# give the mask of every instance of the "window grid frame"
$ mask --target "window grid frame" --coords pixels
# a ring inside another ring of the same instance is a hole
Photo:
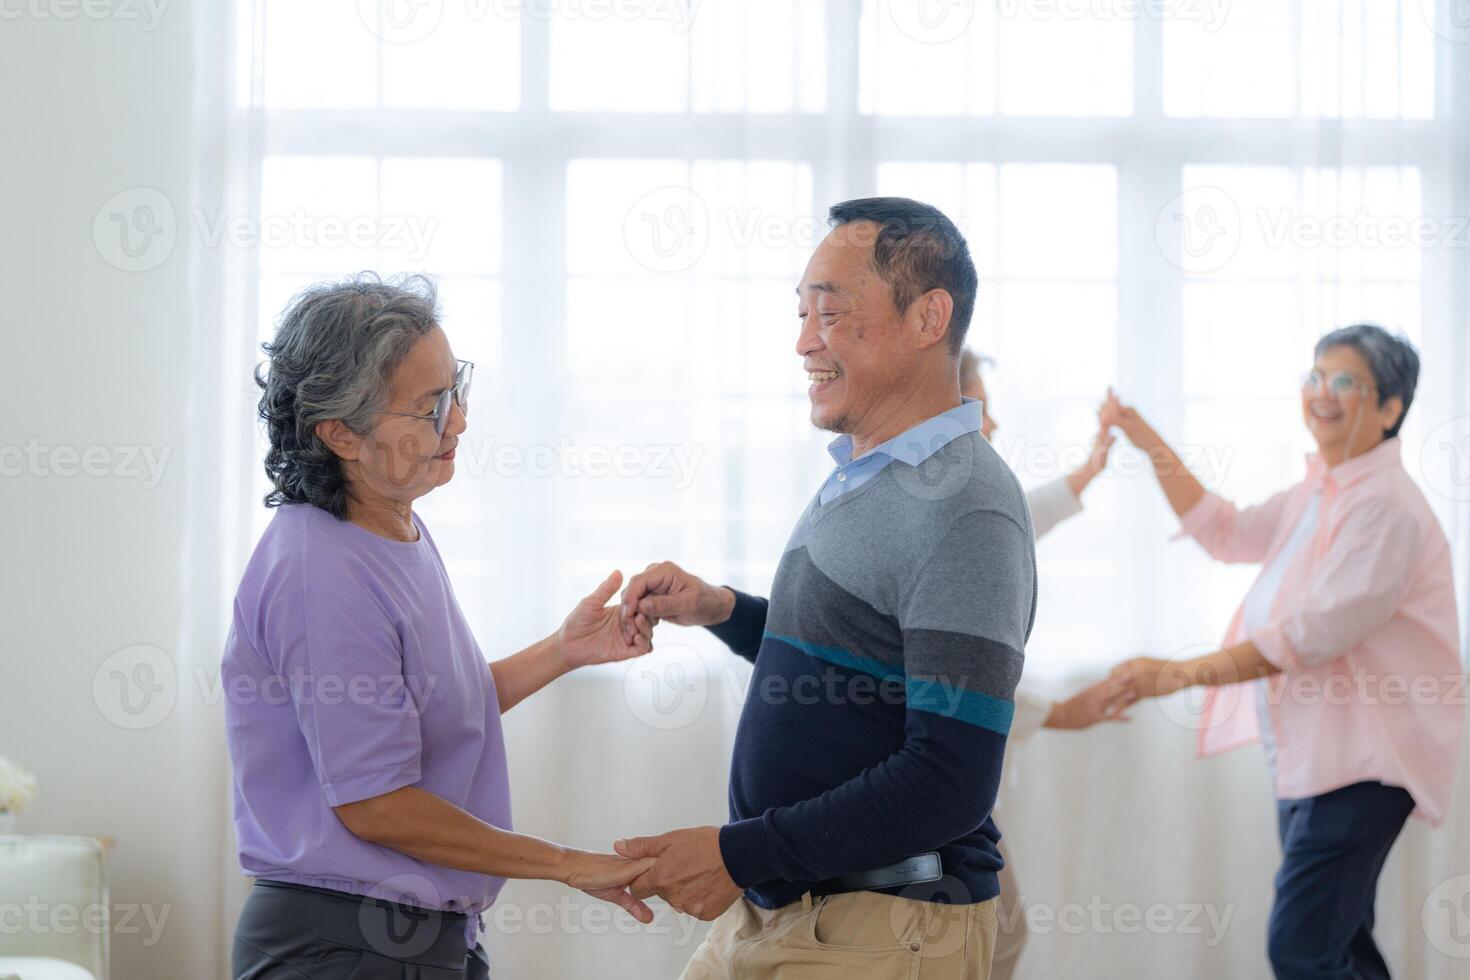
[[[1164,115],[1164,33],[1161,18],[1140,15],[1133,23],[1133,114],[1121,117],[879,116],[858,111],[860,3],[826,0],[827,109],[822,113],[580,113],[549,110],[551,25],[546,17],[520,19],[520,106],[516,111],[263,109],[258,111],[266,156],[477,157],[498,159],[502,167],[502,362],[544,365],[537,377],[507,370],[504,405],[528,404],[528,388],[566,385],[566,167],[574,159],[781,159],[809,165],[814,205],[872,192],[882,162],[1086,163],[1113,166],[1117,175],[1117,346],[1120,351],[1147,344],[1153,355],[1146,371],[1137,359],[1120,358],[1118,383],[1150,404],[1161,427],[1177,432],[1185,416],[1183,320],[1186,273],[1162,253],[1151,216],[1182,190],[1184,168],[1191,165],[1256,165],[1300,167],[1335,145],[1334,166],[1415,166],[1421,175],[1421,209],[1425,215],[1470,215],[1470,44],[1439,37],[1435,43],[1435,115],[1430,119],[1306,118],[1183,118]],[[1470,357],[1470,331],[1454,327],[1470,320],[1470,285],[1463,274],[1463,256],[1426,249],[1419,284],[1425,341],[1457,364]],[[504,529],[522,581],[552,581],[566,558],[553,548],[554,501],[532,481],[511,481],[505,503],[518,517]],[[1130,585],[1137,622],[1147,623],[1168,569],[1150,562]],[[555,442],[564,418],[554,411],[514,415],[508,420],[529,444]],[[1130,516],[1137,528],[1167,533],[1165,517],[1144,495],[1134,495]],[[548,589],[524,596],[526,617],[545,622],[559,614]],[[757,557],[739,554],[740,534],[729,532],[732,564]],[[516,330],[513,324],[529,322],[562,329]],[[256,166],[250,195],[258,200],[260,172]],[[1441,17],[1455,0],[1435,0]],[[738,495],[738,478],[726,483]]]

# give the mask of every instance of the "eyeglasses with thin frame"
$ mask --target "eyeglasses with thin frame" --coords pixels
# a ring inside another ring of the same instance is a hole
[[[1316,369],[1303,376],[1302,388],[1305,393],[1324,393],[1331,398],[1339,400],[1351,393],[1363,394],[1372,389],[1372,384],[1342,370],[1325,376]]]
[[[467,414],[467,401],[473,377],[474,363],[466,360],[456,360],[457,367],[454,385],[439,394],[433,413],[426,415],[385,410],[386,414],[432,421],[437,435],[442,437],[447,426],[450,413],[451,400],[458,405],[461,411]]]

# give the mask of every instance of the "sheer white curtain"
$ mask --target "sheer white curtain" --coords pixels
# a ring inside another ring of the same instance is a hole
[[[968,232],[983,279],[970,345],[997,359],[988,383],[1002,428],[996,443],[1028,485],[1064,471],[1090,439],[1096,400],[1114,383],[1181,447],[1209,485],[1243,501],[1261,497],[1299,475],[1305,442],[1293,402],[1314,338],[1330,327],[1369,318],[1404,330],[1423,347],[1425,370],[1405,441],[1464,559],[1470,527],[1455,481],[1467,353],[1466,176],[1470,171],[1470,54],[1446,0],[1246,0],[1149,4],[990,2],[648,0],[630,4],[240,0],[201,30],[200,83],[211,140],[202,158],[200,192],[215,248],[202,249],[195,401],[213,422],[197,434],[202,468],[190,516],[200,613],[191,628],[201,663],[218,639],[239,566],[264,520],[249,370],[274,316],[300,286],[362,269],[438,276],[451,342],[480,368],[457,479],[423,504],[482,648],[497,657],[545,633],[608,570],[670,557],[711,578],[764,592],[789,525],[829,464],[806,418],[791,291],[831,202],[875,192],[913,195],[943,206]],[[1189,760],[1188,705],[1146,709],[1130,727],[1081,736],[1042,735],[1014,756],[1007,826],[1027,899],[1066,918],[1032,941],[1027,976],[1093,975],[1101,963],[1145,976],[1259,976],[1276,837],[1263,763],[1249,750],[1204,764]],[[729,744],[749,671],[701,632],[665,627],[659,651],[629,668],[574,675],[507,716],[517,820],[523,829],[598,849],[617,836],[722,820]],[[1167,540],[1175,525],[1139,459],[1120,451],[1078,518],[1042,545],[1042,606],[1028,655],[1028,682],[1066,690],[1138,651],[1167,655],[1216,642],[1250,577]],[[638,933],[557,888],[512,884],[488,920],[496,966],[506,976],[674,975],[699,938],[673,915]],[[1419,914],[1438,882],[1470,870],[1462,831],[1412,828],[1385,878],[1382,936],[1404,975],[1448,976],[1462,964],[1429,944]],[[1171,924],[1133,932],[1092,905],[1168,906]],[[229,929],[240,890],[227,854],[221,929]],[[1231,917],[1214,943],[1206,906]]]

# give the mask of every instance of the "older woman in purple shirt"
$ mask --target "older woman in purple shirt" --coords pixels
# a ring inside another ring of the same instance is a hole
[[[645,923],[653,916],[624,887],[651,863],[580,851],[513,832],[501,714],[561,675],[584,664],[626,659],[649,651],[651,627],[643,618],[629,639],[608,602],[621,582],[616,571],[576,607],[554,635],[488,666],[468,628],[428,528],[413,511],[413,501],[453,478],[456,443],[463,432],[472,365],[455,359],[437,320],[435,288],[419,276],[390,284],[366,276],[311,288],[291,302],[267,351],[260,409],[270,440],[265,466],[274,486],[265,503],[277,509],[240,582],[222,666],[240,865],[256,881],[236,929],[232,971],[237,980],[312,977],[479,979],[488,973],[477,920],[508,878],[553,879],[617,904]]]

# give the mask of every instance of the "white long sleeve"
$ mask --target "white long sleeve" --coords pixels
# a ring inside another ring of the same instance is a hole
[[[1036,538],[1039,539],[1061,522],[1081,512],[1083,508],[1079,497],[1073,493],[1065,476],[1029,489],[1026,493],[1026,499],[1031,511]]]
[[[1080,500],[1072,491],[1065,477],[1029,489],[1025,495],[1031,511],[1035,534],[1038,539],[1061,522],[1081,512],[1082,508]],[[1053,707],[1052,700],[1026,691],[1024,677],[1014,693],[1015,710],[1008,738],[1013,741],[1025,740],[1042,728]]]
[[[1037,695],[1026,690],[1023,682],[1022,686],[1018,686],[1014,693],[1015,710],[1007,738],[1012,741],[1021,741],[1027,739],[1042,728],[1053,707],[1053,703],[1050,699]]]

